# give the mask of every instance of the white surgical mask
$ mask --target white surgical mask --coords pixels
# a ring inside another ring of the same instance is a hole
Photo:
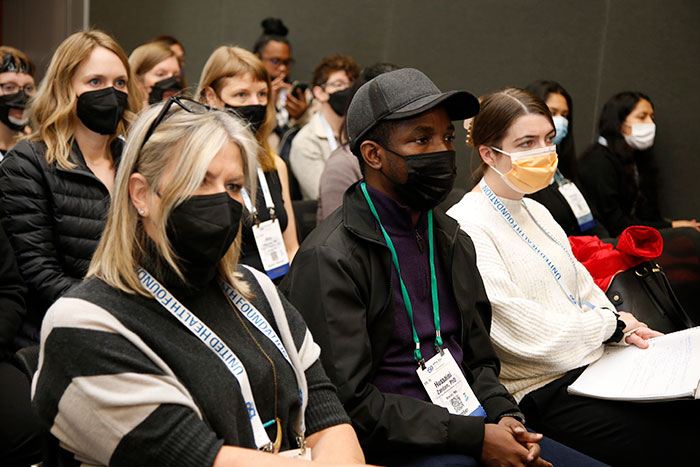
[[[556,134],[552,141],[555,145],[559,145],[563,139],[567,136],[568,132],[568,118],[561,116],[554,116],[553,121],[556,132]]]
[[[655,133],[656,127],[654,123],[636,123],[630,124],[625,122],[624,124],[629,126],[631,129],[630,135],[623,134],[626,143],[631,147],[637,150],[645,150],[650,148],[654,143]]]

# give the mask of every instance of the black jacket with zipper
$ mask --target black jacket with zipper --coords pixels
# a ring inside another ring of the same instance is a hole
[[[344,204],[315,229],[301,246],[281,286],[282,291],[302,314],[316,341],[322,348],[321,359],[328,375],[338,388],[339,398],[350,416],[369,462],[390,458],[392,454],[464,453],[480,458],[484,434],[484,418],[452,415],[439,406],[407,396],[383,393],[372,383],[389,343],[394,324],[392,269],[391,256],[357,183],[345,193]],[[435,245],[440,260],[449,274],[461,317],[463,359],[460,363],[472,388],[488,415],[487,422],[495,422],[505,414],[519,414],[519,407],[498,380],[500,365],[489,338],[491,310],[476,264],[475,250],[469,237],[452,218],[436,210],[434,214]]]
[[[48,164],[45,157],[46,147],[43,143],[23,141],[8,152],[0,165],[0,205],[1,221],[15,253],[20,273],[28,288],[27,303],[28,312],[20,330],[17,342],[18,348],[38,342],[38,334],[44,314],[50,305],[84,277],[105,225],[110,202],[109,190],[89,169],[77,144],[73,144],[70,160],[76,166],[69,170],[59,167],[57,163]],[[121,154],[121,141],[117,139],[112,145],[112,151],[116,165]]]

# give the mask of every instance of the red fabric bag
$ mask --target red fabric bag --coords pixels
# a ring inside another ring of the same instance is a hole
[[[615,275],[646,261],[659,257],[663,251],[663,241],[659,232],[655,228],[644,226],[630,226],[621,233],[616,247],[611,244],[605,243],[595,236],[573,236],[568,238],[574,255],[586,268],[592,276],[595,282],[603,291],[607,290]]]

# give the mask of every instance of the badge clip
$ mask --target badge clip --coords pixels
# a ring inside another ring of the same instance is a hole
[[[302,436],[297,436],[296,439],[300,452],[301,455],[305,452],[307,447],[306,444],[305,436],[301,435]]]
[[[436,344],[435,347],[436,351],[442,356],[444,355],[444,351],[442,347],[442,346]]]

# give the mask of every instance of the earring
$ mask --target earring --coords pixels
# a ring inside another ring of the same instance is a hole
[[[139,214],[144,215],[145,211],[144,209],[139,209]]]

